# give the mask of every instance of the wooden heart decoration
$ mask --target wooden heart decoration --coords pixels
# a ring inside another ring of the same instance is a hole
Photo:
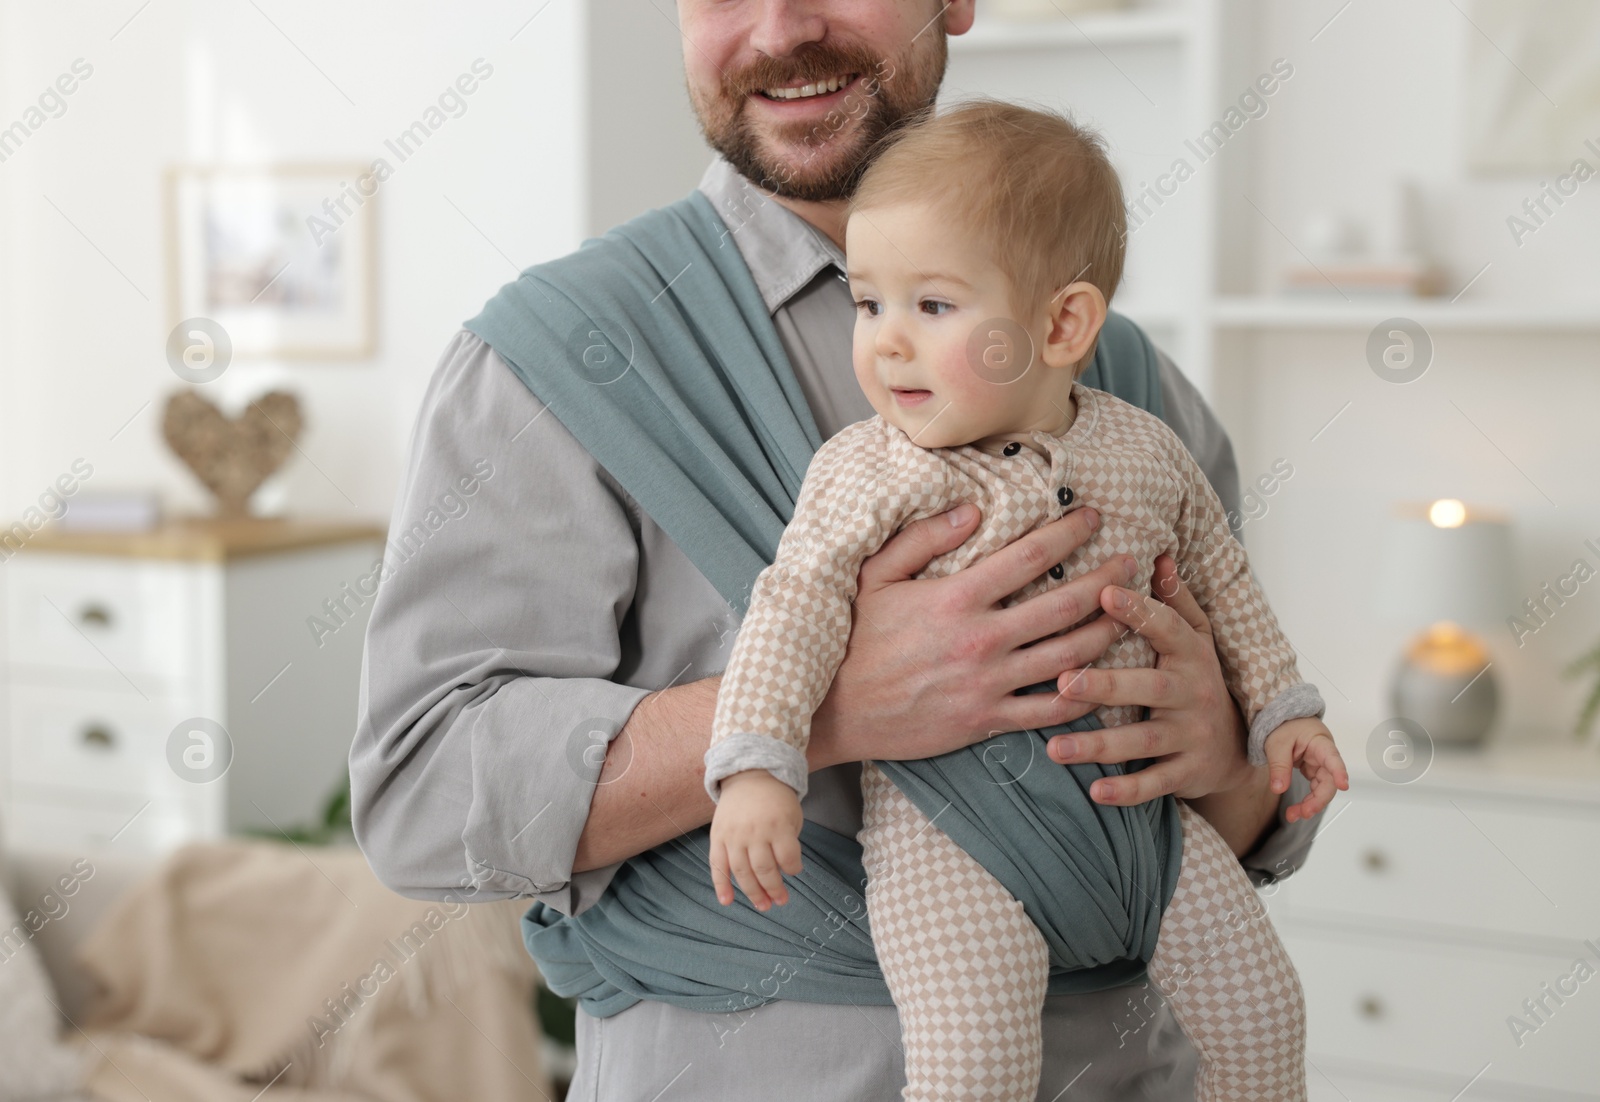
[[[281,391],[268,392],[253,401],[240,416],[231,419],[195,390],[178,392],[169,399],[164,413],[163,436],[173,452],[217,498],[219,516],[240,517],[248,515],[248,498],[287,460],[303,427],[299,403],[295,395]]]

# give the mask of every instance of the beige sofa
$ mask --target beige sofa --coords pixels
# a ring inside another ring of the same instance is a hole
[[[34,908],[42,914],[56,913],[31,939],[42,954],[63,1011],[73,1021],[81,1021],[87,1008],[89,985],[72,960],[77,946],[121,893],[154,866],[155,858],[105,852],[10,852],[0,856],[0,880],[20,914]],[[62,876],[71,877],[75,865],[86,858],[94,874],[79,881],[73,896],[63,897],[57,885]]]

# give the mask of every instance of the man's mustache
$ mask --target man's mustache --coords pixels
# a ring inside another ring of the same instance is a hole
[[[864,48],[858,49],[820,47],[814,50],[799,51],[785,58],[764,57],[724,81],[725,95],[737,100],[764,89],[791,84],[796,81],[811,83],[849,72],[861,78],[877,72],[886,65],[884,59]]]

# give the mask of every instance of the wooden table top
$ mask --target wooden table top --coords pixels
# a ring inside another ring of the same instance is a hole
[[[62,552],[153,559],[221,562],[264,554],[351,542],[384,541],[387,530],[379,524],[297,518],[246,518],[176,517],[163,520],[156,528],[135,532],[63,530],[52,524],[33,534],[24,547],[23,552]]]

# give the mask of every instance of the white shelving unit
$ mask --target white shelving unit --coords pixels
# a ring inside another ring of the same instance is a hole
[[[944,97],[960,99],[971,90],[1002,98],[1037,103],[1067,112],[1105,133],[1128,195],[1167,169],[1182,152],[1184,139],[1207,126],[1214,82],[1216,28],[1221,0],[1190,0],[1186,3],[1135,6],[1126,10],[1012,22],[986,15],[982,6],[970,33],[953,38]],[[1130,234],[1129,261],[1113,307],[1140,322],[1203,390],[1209,389],[1210,350],[1207,290],[1214,249],[1211,210],[1215,174],[1201,173]]]
[[[951,52],[961,53],[999,50],[1082,48],[1131,45],[1182,46],[1192,31],[1191,19],[1182,11],[1157,9],[1133,9],[1126,12],[1096,14],[1031,21],[980,18],[969,33],[951,40]]]
[[[1580,302],[1561,303],[1485,304],[1470,301],[1452,302],[1446,299],[1378,297],[1354,297],[1348,302],[1324,298],[1277,296],[1226,296],[1215,299],[1211,313],[1212,324],[1218,331],[1364,329],[1388,317],[1403,315],[1431,329],[1467,331],[1600,332],[1600,304]]]
[[[1066,109],[1105,133],[1130,198],[1177,157],[1198,166],[1174,196],[1130,234],[1128,274],[1113,306],[1143,324],[1212,402],[1233,433],[1246,476],[1270,463],[1278,448],[1294,458],[1294,487],[1270,505],[1285,520],[1259,524],[1249,537],[1285,581],[1275,595],[1290,610],[1312,609],[1318,632],[1302,631],[1321,661],[1340,648],[1370,651],[1381,632],[1352,629],[1358,604],[1342,608],[1344,624],[1325,596],[1332,575],[1353,595],[1359,578],[1339,575],[1359,542],[1324,518],[1360,525],[1362,504],[1434,478],[1440,484],[1504,494],[1495,468],[1511,450],[1558,499],[1553,457],[1510,430],[1490,425],[1501,445],[1468,434],[1474,380],[1497,369],[1510,337],[1518,346],[1516,364],[1551,373],[1550,378],[1582,379],[1583,355],[1600,330],[1600,300],[1558,290],[1587,271],[1569,252],[1550,271],[1525,266],[1525,255],[1474,237],[1470,248],[1458,248],[1456,298],[1265,293],[1278,263],[1297,263],[1302,218],[1328,207],[1374,216],[1374,192],[1404,176],[1456,187],[1457,210],[1441,204],[1445,226],[1473,230],[1485,219],[1482,191],[1468,195],[1462,172],[1445,154],[1455,44],[1405,21],[1432,17],[1331,4],[1324,14],[1293,13],[1257,0],[1192,0],[1047,22],[1006,23],[985,17],[952,44],[946,95],[979,93]],[[1560,746],[1541,753],[1526,743],[1437,763],[1414,785],[1397,785],[1361,769],[1362,704],[1327,689],[1344,714],[1335,729],[1358,777],[1304,873],[1263,892],[1302,973],[1310,1002],[1313,1098],[1416,1102],[1462,1094],[1490,1099],[1600,1099],[1592,1038],[1596,1008],[1582,996],[1534,1044],[1516,1046],[1504,1022],[1600,937],[1592,879],[1573,878],[1561,854],[1581,853],[1600,825],[1600,762],[1592,751]],[[1437,334],[1463,335],[1427,385],[1448,390],[1370,391],[1365,337],[1392,317],[1409,318]],[[1202,164],[1187,141],[1216,122],[1280,53],[1296,65],[1269,122],[1252,121]],[[1332,655],[1346,689],[1365,660],[1358,652]],[[1469,447],[1489,454],[1489,476],[1463,459]],[[1403,101],[1417,116],[1387,128]]]

